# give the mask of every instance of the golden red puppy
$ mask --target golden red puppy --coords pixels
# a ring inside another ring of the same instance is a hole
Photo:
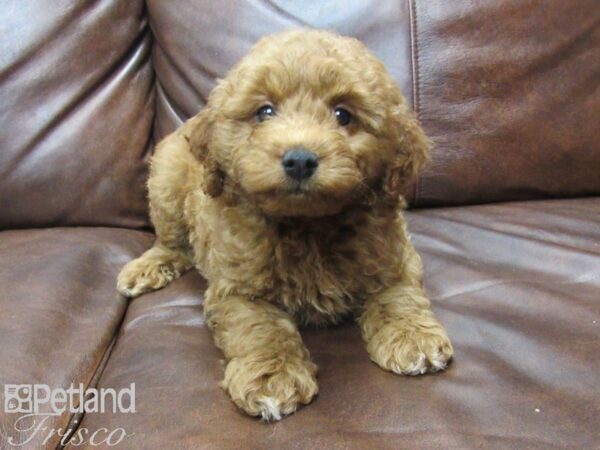
[[[318,392],[315,367],[297,329],[299,324],[333,324],[352,314],[358,319],[370,358],[385,370],[412,375],[444,369],[452,355],[452,346],[442,325],[434,316],[422,285],[422,262],[410,243],[401,211],[404,205],[402,191],[427,162],[429,142],[385,66],[358,41],[328,32],[300,30],[265,37],[221,80],[212,92],[204,109],[156,146],[148,182],[151,218],[157,233],[156,245],[125,267],[118,277],[118,290],[129,298],[163,287],[194,266],[210,282],[203,305],[208,324],[227,361],[222,386],[236,404],[248,414],[276,420],[309,402]]]

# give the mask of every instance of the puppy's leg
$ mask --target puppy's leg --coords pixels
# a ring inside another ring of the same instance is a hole
[[[360,319],[361,330],[371,359],[384,369],[400,374],[415,375],[444,370],[452,356],[453,349],[445,330],[431,310],[430,303],[422,287],[422,266],[418,255],[407,239],[402,282],[376,295],[367,301],[364,311]]]
[[[266,420],[280,420],[283,415],[293,413],[300,404],[308,404],[317,393],[318,388],[315,376],[318,368],[310,360],[308,351],[305,347],[295,324],[290,316],[270,303],[258,300],[252,300],[239,296],[230,296],[226,298],[213,299],[209,291],[205,304],[205,312],[217,346],[224,352],[227,362],[224,379],[220,386],[227,392],[236,405],[250,415],[259,416]]]
[[[117,288],[124,296],[132,298],[147,292],[162,288],[192,267],[193,253],[189,244],[189,232],[185,218],[185,204],[189,189],[188,183],[196,163],[189,151],[187,140],[175,132],[161,142],[157,147],[151,162],[151,169],[148,184],[151,220],[154,225],[157,236],[154,246],[138,258],[128,263],[118,275]]]

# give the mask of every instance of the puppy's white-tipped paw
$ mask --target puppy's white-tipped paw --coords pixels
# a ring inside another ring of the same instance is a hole
[[[420,375],[426,373],[427,369],[426,359],[426,355],[422,353],[418,355],[416,360],[408,364],[407,368],[403,368],[397,365],[394,366],[393,370],[395,373],[411,375]]]
[[[310,403],[318,392],[318,388],[315,377],[317,367],[309,360],[295,357],[291,357],[282,364],[281,359],[276,357],[272,360],[259,360],[250,355],[246,357],[236,358],[230,360],[225,370],[225,377],[220,386],[226,390],[237,406],[250,415],[259,417],[265,421],[280,421],[284,416],[294,413],[301,405]]]
[[[443,371],[447,368],[449,360],[445,355],[440,352],[434,352],[429,361],[431,366],[430,369],[431,372]]]
[[[270,397],[261,397],[257,402],[261,410],[260,415],[263,420],[268,422],[271,421],[278,421],[282,419],[282,414],[276,400]]]

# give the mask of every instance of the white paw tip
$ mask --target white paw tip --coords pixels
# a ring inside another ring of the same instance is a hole
[[[413,375],[418,375],[423,374],[425,373],[427,369],[426,362],[426,355],[422,353],[418,356],[418,360],[409,365],[406,370],[407,373]]]
[[[433,371],[441,371],[445,369],[447,365],[447,362],[440,353],[435,353],[430,361]]]
[[[259,400],[262,406],[261,410],[261,414],[262,420],[268,421],[273,420],[277,421],[281,420],[281,413],[276,401],[270,397],[263,397]]]

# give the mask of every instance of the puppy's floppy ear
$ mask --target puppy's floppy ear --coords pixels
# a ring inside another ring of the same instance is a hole
[[[203,189],[208,196],[217,197],[222,193],[224,180],[224,176],[218,165],[210,148],[210,139],[211,129],[214,123],[213,112],[210,107],[207,107],[189,121],[189,143],[192,154],[200,161],[204,168]]]
[[[392,107],[390,114],[392,132],[395,148],[395,153],[387,169],[383,182],[383,193],[389,200],[396,201],[400,195],[406,194],[406,189],[421,171],[429,159],[430,141],[425,135],[417,119],[403,101],[396,106]]]

